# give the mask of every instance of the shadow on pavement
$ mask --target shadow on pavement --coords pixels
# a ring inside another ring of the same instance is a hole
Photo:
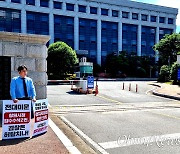
[[[48,132],[44,132],[44,133],[34,136],[33,135],[31,139],[33,139],[43,135],[47,133]]]
[[[0,140],[0,146],[3,146],[14,145],[24,142],[31,140],[31,138],[25,138],[21,139],[14,139],[4,140]]]
[[[65,93],[68,93],[66,94],[75,95],[83,95],[80,93],[72,91],[69,91]]]

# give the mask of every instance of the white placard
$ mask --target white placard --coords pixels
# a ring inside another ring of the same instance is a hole
[[[23,138],[30,137],[30,128],[31,106],[31,100],[20,100],[16,103],[15,103],[11,100],[3,100],[3,109],[2,128],[2,139],[8,139]]]
[[[48,128],[48,100],[46,99],[41,99],[43,100],[38,100],[34,103],[33,107],[34,111],[34,118],[35,122],[34,125],[33,136],[35,136],[46,132]]]

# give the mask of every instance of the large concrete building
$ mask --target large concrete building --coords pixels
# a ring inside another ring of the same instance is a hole
[[[123,51],[134,52],[139,56],[154,56],[155,52],[152,50],[152,46],[160,40],[165,34],[169,34],[175,32],[176,28],[176,20],[178,12],[178,9],[142,3],[125,0],[0,0],[0,31],[16,32],[32,34],[50,35],[51,37],[49,44],[60,40],[65,42],[77,51],[80,50],[88,50],[88,57],[94,62],[101,64],[105,61],[106,56],[111,53]]]

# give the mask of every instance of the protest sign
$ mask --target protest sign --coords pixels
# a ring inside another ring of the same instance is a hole
[[[34,127],[33,136],[35,136],[46,132],[48,128],[48,103],[47,99],[43,99],[41,100],[37,100],[34,104],[33,106],[34,110],[34,116],[35,120]]]
[[[3,111],[2,128],[2,139],[6,139],[23,138],[30,137],[30,128],[31,106],[31,101],[29,100],[22,100],[17,102],[19,103],[15,103],[11,100],[4,100],[3,103]]]

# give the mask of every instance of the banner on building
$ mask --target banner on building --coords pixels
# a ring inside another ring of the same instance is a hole
[[[46,132],[48,128],[48,100],[46,99],[41,99],[43,100],[38,100],[34,103],[33,107],[34,113],[34,118],[35,122],[34,125],[33,136],[35,136]]]
[[[30,128],[31,106],[31,101],[29,100],[21,100],[17,102],[19,103],[15,103],[11,100],[4,100],[3,103],[3,111],[2,128],[2,139],[8,139],[23,138],[30,137]]]

